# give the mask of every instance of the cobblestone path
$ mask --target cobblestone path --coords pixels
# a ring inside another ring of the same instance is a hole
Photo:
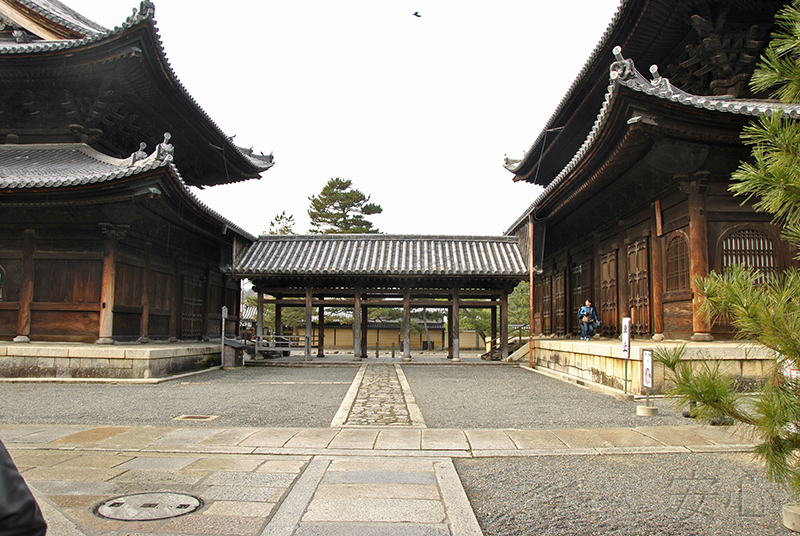
[[[359,389],[344,425],[357,426],[408,426],[412,425],[412,420],[398,373],[398,369],[392,364],[371,364],[366,367]]]

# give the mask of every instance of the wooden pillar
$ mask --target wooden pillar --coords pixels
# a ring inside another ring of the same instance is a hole
[[[202,310],[202,330],[201,337],[204,342],[210,340],[210,329],[211,325],[210,316],[211,312],[210,308],[211,298],[211,268],[210,264],[207,264],[205,269],[204,280],[205,278]]]
[[[105,255],[103,263],[101,294],[101,307],[99,327],[99,337],[96,344],[113,344],[113,312],[115,301],[116,263],[116,253],[118,240],[123,239],[128,230],[128,226],[116,226],[109,224],[101,224],[102,233],[106,236],[105,245]]]
[[[619,244],[617,285],[618,293],[618,315],[617,324],[621,330],[622,322],[622,318],[630,316],[630,287],[628,263],[628,243],[626,237],[626,223],[620,220],[619,235]]]
[[[30,341],[31,315],[31,306],[33,299],[35,268],[34,258],[35,246],[35,231],[31,229],[24,230],[22,257],[22,281],[19,298],[19,306],[17,324],[17,335],[13,340],[14,342],[21,343]]]
[[[277,304],[275,306],[275,333],[276,337],[283,336],[282,311],[282,306]],[[277,300],[279,298],[276,296]]]
[[[655,202],[652,223],[651,259],[652,283],[651,296],[652,294],[652,316],[653,320],[652,327],[653,334],[652,339],[657,342],[663,341],[664,321],[663,299],[664,285],[663,277],[664,275],[662,255],[662,243],[661,214],[660,201]]]
[[[694,281],[696,277],[707,277],[709,273],[708,242],[708,232],[705,201],[705,189],[708,178],[706,173],[697,173],[693,180],[684,183],[680,186],[684,192],[688,194],[689,215],[690,219],[689,229],[690,233],[690,249],[691,261],[690,266],[691,286],[693,293],[693,332],[692,341],[707,342],[714,340],[710,332],[710,323],[699,313],[703,300]]]
[[[145,264],[143,272],[141,295],[141,303],[142,311],[140,319],[140,334],[139,343],[150,343],[149,334],[149,311],[150,305],[149,294],[151,275],[151,253],[152,245],[148,241],[144,248],[144,260]]]
[[[353,331],[354,356],[353,361],[360,361],[362,353],[361,350],[361,288],[356,286],[354,293]]]
[[[453,326],[451,328],[452,333],[453,361],[456,362],[460,362],[459,333],[459,287],[454,287],[452,291],[452,322]]]
[[[410,312],[410,288],[404,289],[403,302],[403,327],[404,333],[403,337],[404,341],[403,348],[403,361],[411,361],[410,344],[410,325],[411,321]]]
[[[490,352],[493,352],[495,349],[495,342],[497,338],[497,307],[493,305],[490,309],[491,319],[491,331]]]
[[[534,341],[533,337],[534,332],[535,312],[534,305],[535,286],[534,281],[535,275],[534,242],[534,226],[533,211],[529,216],[529,366],[533,369]],[[542,328],[544,323],[544,319],[542,314]]]
[[[321,358],[324,357],[325,333],[324,306],[319,305],[318,310],[318,348],[317,357]]]
[[[452,313],[452,305],[447,308],[448,323],[447,334],[447,345],[448,353],[447,357],[452,360],[453,356],[453,344]]]
[[[256,314],[256,340],[260,342],[263,338],[264,318],[264,296],[260,289],[256,288],[256,305],[257,309]]]
[[[500,338],[501,360],[507,360],[509,355],[508,340],[508,292],[504,289],[500,298]]]
[[[169,342],[176,342],[179,336],[180,314],[182,304],[181,291],[181,283],[179,259],[177,253],[174,253],[172,263],[172,282],[170,296],[170,303],[171,309],[169,331]]]
[[[363,305],[361,319],[362,317],[361,342],[361,348],[362,352],[361,357],[366,358],[368,357],[368,308]]]
[[[311,287],[306,287],[305,310],[305,340],[304,347],[305,351],[304,358],[305,361],[311,361],[312,359],[311,351],[313,335],[313,292]]]

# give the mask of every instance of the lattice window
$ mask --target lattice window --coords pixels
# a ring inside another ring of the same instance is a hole
[[[688,241],[682,236],[676,236],[670,240],[666,253],[667,266],[666,281],[667,291],[688,290],[690,287],[690,261]]]
[[[777,260],[773,242],[765,233],[755,229],[742,229],[728,235],[724,240],[722,246],[722,268],[736,264],[738,264],[754,268],[765,274],[777,272]]]

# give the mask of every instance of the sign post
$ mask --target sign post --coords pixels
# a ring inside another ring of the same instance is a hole
[[[622,320],[622,330],[621,334],[622,344],[622,356],[625,361],[625,372],[624,393],[627,394],[628,380],[628,361],[630,358],[630,339],[631,317],[624,317]]]
[[[646,406],[637,406],[637,415],[644,416],[655,416],[657,413],[657,407],[651,405],[651,398],[653,386],[653,363],[652,350],[642,350],[642,376],[641,380],[646,394]]]

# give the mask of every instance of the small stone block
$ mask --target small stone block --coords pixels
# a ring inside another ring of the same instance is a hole
[[[658,408],[655,406],[637,405],[637,416],[645,416],[649,417],[656,416],[658,412]]]

